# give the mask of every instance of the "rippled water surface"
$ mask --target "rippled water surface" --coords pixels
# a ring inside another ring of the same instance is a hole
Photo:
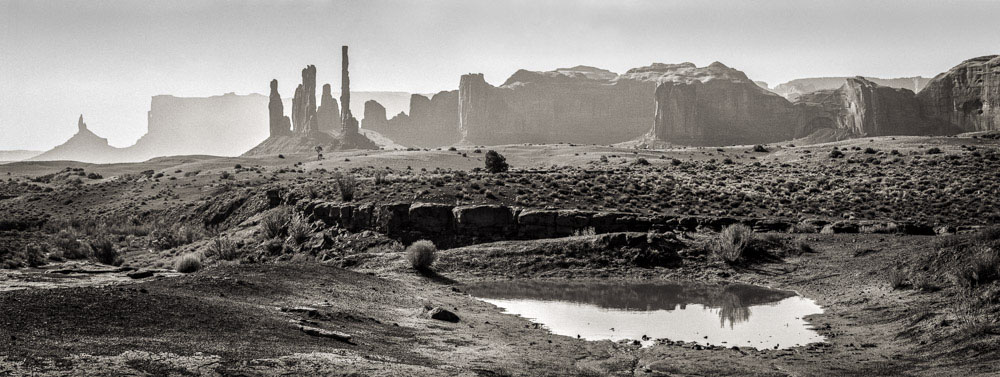
[[[723,346],[750,346],[760,348],[783,348],[825,341],[802,317],[810,314],[821,313],[822,309],[812,300],[799,296],[794,292],[741,284],[721,285],[701,285],[657,283],[559,282],[530,280],[480,283],[465,288],[473,296],[502,308],[508,313],[519,315],[541,324],[554,333],[591,340],[642,339],[644,335],[652,339],[663,338]]]

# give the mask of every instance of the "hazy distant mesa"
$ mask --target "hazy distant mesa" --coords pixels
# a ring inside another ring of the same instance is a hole
[[[519,70],[498,87],[487,83],[482,74],[461,75],[456,89],[427,96],[397,92],[356,93],[350,100],[345,51],[344,80],[339,104],[327,83],[316,101],[315,65],[307,67],[290,103],[279,95],[277,80],[271,82],[271,96],[230,94],[205,98],[153,97],[148,117],[148,133],[133,146],[117,149],[87,129],[81,118],[78,133],[65,143],[31,159],[100,162],[141,161],[157,156],[199,154],[230,156],[309,152],[320,146],[329,149],[413,147],[432,148],[453,145],[493,145],[527,143],[558,143],[609,144],[626,143],[643,148],[676,145],[707,146],[767,143],[799,139],[813,143],[856,137],[898,135],[943,135],[1000,129],[1000,59],[996,55],[969,59],[932,79],[917,77],[893,79],[850,77],[797,79],[768,89],[767,84],[753,81],[742,72],[718,62],[700,68],[691,63],[671,64],[656,63],[619,74],[595,67],[579,66],[542,72]],[[349,107],[364,109],[351,142],[344,142],[344,127],[354,118]]]

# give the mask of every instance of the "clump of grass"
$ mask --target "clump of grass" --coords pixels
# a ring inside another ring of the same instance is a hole
[[[413,269],[424,271],[429,270],[435,261],[437,249],[433,242],[426,240],[419,240],[407,247],[405,251],[407,259]]]
[[[175,270],[182,273],[192,273],[200,270],[202,266],[201,259],[200,255],[192,253],[193,254],[187,254],[178,259],[175,265]]]
[[[338,172],[334,175],[334,179],[338,186],[342,200],[345,201],[351,201],[354,199],[356,190],[358,185],[356,178],[350,174],[345,174]]]
[[[112,241],[105,237],[99,237],[89,243],[93,257],[96,261],[103,264],[118,266],[122,264],[123,260],[116,249]]]
[[[292,217],[288,223],[288,239],[293,243],[297,245],[302,243],[309,238],[310,234],[313,232],[314,228],[303,215],[297,213]]]
[[[239,258],[240,254],[236,242],[226,237],[217,237],[209,244],[208,251],[210,256],[215,256],[219,259],[224,260],[234,260]]]
[[[974,256],[968,265],[960,267],[954,272],[953,277],[956,285],[970,290],[1000,279],[1000,254],[994,248],[982,245],[980,245],[974,248]]]
[[[261,224],[266,239],[271,239],[276,238],[282,235],[288,222],[286,218],[287,214],[283,212],[275,212],[266,216],[262,219]]]

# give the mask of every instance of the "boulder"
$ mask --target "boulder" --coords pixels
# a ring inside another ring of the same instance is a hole
[[[826,234],[856,233],[860,232],[860,227],[858,223],[846,221],[838,221],[831,224],[825,225],[819,233]]]
[[[456,323],[460,321],[460,318],[454,313],[448,310],[444,309],[440,307],[435,307],[430,309],[427,313],[428,317],[432,319],[448,322]]]
[[[518,214],[517,223],[519,237],[528,239],[545,238],[554,237],[556,234],[556,219],[559,214],[556,210],[547,210],[527,209],[522,211]]]
[[[498,205],[468,205],[453,208],[453,214],[457,231],[459,235],[475,236],[487,236],[493,239],[501,239],[510,235],[516,227],[514,220],[514,211],[509,207]]]
[[[454,218],[452,211],[454,206],[444,204],[432,203],[414,203],[409,207],[408,216],[408,221],[412,230],[430,235],[446,234],[452,232],[453,228]]]

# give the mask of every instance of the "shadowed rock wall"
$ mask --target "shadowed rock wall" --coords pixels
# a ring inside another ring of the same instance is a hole
[[[1000,55],[992,55],[967,60],[934,78],[917,96],[920,102],[923,115],[929,118],[937,120],[964,132],[1000,130]]]

